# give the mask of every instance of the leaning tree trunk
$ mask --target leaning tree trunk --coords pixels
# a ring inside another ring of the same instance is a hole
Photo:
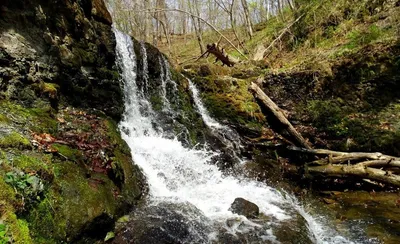
[[[250,89],[254,95],[256,99],[264,105],[278,120],[288,132],[289,134],[293,136],[296,141],[296,144],[302,146],[306,148],[311,148],[311,147],[307,141],[302,137],[300,133],[298,133],[292,125],[287,119],[280,108],[265,94],[257,84],[253,83],[252,83],[250,87]]]

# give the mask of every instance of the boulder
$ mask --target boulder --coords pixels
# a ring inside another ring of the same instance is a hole
[[[236,198],[232,204],[229,210],[236,214],[243,215],[248,218],[257,218],[259,214],[259,207],[255,204],[242,198]]]
[[[210,230],[206,223],[209,223],[203,215],[201,211],[189,203],[168,203],[164,202],[159,204],[145,207],[137,210],[130,216],[130,220],[122,227],[116,230],[116,235],[112,243],[115,244],[138,243],[150,243],[154,244],[163,243],[207,243]]]

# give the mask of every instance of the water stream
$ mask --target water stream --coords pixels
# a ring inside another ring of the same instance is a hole
[[[149,204],[155,204],[163,202],[189,203],[201,211],[205,224],[210,227],[207,239],[198,242],[203,243],[212,242],[216,237],[218,230],[217,226],[231,233],[251,231],[255,228],[263,229],[260,238],[271,243],[278,243],[273,227],[291,220],[294,215],[302,216],[306,223],[309,238],[316,243],[351,243],[325,224],[322,218],[313,216],[291,195],[273,188],[263,183],[239,177],[224,174],[214,165],[210,163],[213,156],[219,153],[208,149],[190,148],[184,147],[182,143],[176,139],[169,139],[163,136],[162,130],[158,128],[153,113],[145,112],[149,108],[142,108],[149,105],[143,90],[138,88],[136,77],[137,69],[133,43],[130,37],[114,29],[117,42],[117,60],[123,80],[125,97],[125,113],[120,126],[123,138],[130,146],[135,163],[140,166],[146,176],[149,187]],[[242,197],[257,204],[264,215],[269,217],[269,221],[263,224],[263,228],[259,228],[260,223],[254,223],[239,215],[233,213],[228,209],[236,197]],[[201,115],[206,125],[217,130],[228,130],[209,115],[201,100],[197,90],[194,85],[190,82],[196,108]],[[176,84],[168,73],[169,68],[166,60],[160,59],[160,63],[163,63],[165,83],[161,89],[161,95],[167,95],[164,86]],[[170,109],[168,96],[164,96],[164,109]],[[226,221],[233,218],[238,224],[227,226]],[[188,215],[189,219],[194,217]]]

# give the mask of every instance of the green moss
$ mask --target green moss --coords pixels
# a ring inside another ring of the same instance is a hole
[[[11,205],[15,203],[16,201],[15,192],[13,188],[8,184],[4,181],[4,177],[2,176],[0,179],[0,205]],[[0,208],[0,211],[2,211],[2,208]]]
[[[17,221],[17,227],[19,230],[19,235],[13,236],[15,243],[33,243],[31,239],[28,224],[25,220],[19,219]]]
[[[32,235],[38,243],[58,243],[54,239],[61,238],[66,236],[66,222],[64,221],[61,222],[55,218],[55,211],[51,202],[56,200],[55,199],[45,198],[35,209],[31,211],[27,219],[32,227]],[[37,230],[38,227],[40,227],[40,231]]]
[[[317,100],[309,101],[307,106],[307,110],[312,119],[315,126],[324,130],[331,132],[335,132],[338,135],[347,133],[347,128],[342,123],[344,117],[350,113],[350,109],[344,105],[342,100],[338,99],[336,100]]]
[[[10,123],[10,121],[8,117],[2,114],[0,114],[0,124],[6,124]]]
[[[76,149],[74,149],[66,145],[58,144],[57,143],[52,145],[52,148],[56,149],[58,153],[62,156],[67,158],[69,160],[75,162],[82,161],[84,157],[82,152]]]
[[[111,216],[116,215],[118,202],[114,197],[113,193],[118,191],[107,176],[99,174],[92,175],[92,178],[87,178],[85,170],[78,167],[73,162],[64,162],[62,163],[56,163],[57,173],[53,183],[45,199],[40,203],[38,207],[31,211],[27,219],[29,221],[33,237],[38,240],[45,238],[53,240],[57,243],[68,238],[73,238],[82,231],[85,226],[92,222],[95,218],[104,214]]]
[[[163,102],[161,96],[159,94],[155,94],[150,96],[150,100],[152,107],[154,110],[155,111],[160,112],[158,111],[162,111],[163,107]]]
[[[7,224],[8,228],[8,233],[12,240],[12,243],[20,243],[29,244],[33,242],[30,236],[29,229],[25,221],[18,219],[15,213],[15,206],[20,205],[16,198],[16,194],[13,188],[8,184],[4,182],[4,178],[2,176],[0,179],[0,215],[5,224]]]
[[[126,202],[133,204],[138,200],[139,200],[143,192],[141,185],[141,183],[143,180],[140,169],[135,165],[133,164],[132,159],[127,155],[129,154],[122,153],[118,150],[115,150],[114,153],[115,157],[113,159],[113,165],[116,178],[119,178],[120,183],[116,185],[121,185],[123,182],[122,189],[122,194],[124,197]]]
[[[27,154],[20,155],[13,158],[13,166],[27,173],[35,172],[35,173],[39,174],[42,179],[49,181],[51,181],[53,177],[53,169],[51,165],[52,156],[51,155],[47,155],[34,153],[25,153]]]
[[[97,69],[97,75],[101,78],[114,80],[118,80],[120,76],[118,72],[117,71],[108,69],[104,67],[102,67]]]
[[[81,59],[84,64],[92,64],[96,62],[96,54],[94,53],[81,48],[74,48],[73,47],[72,52],[75,56],[80,57],[80,61]]]
[[[19,149],[31,148],[31,144],[29,140],[27,138],[20,134],[14,131],[9,134],[5,136],[0,138],[0,147],[3,148],[21,148]]]
[[[398,129],[400,124],[400,106],[396,104],[389,105],[388,107],[377,114],[375,110],[369,111],[365,111],[364,113],[356,112],[356,108],[348,107],[344,101],[338,98],[334,100],[316,100],[308,102],[307,113],[313,120],[313,125],[321,131],[326,133],[330,136],[338,139],[342,139],[341,143],[336,146],[343,150],[380,151],[390,154],[399,155],[400,151],[398,149],[400,145],[400,133]],[[350,146],[347,139],[351,140]]]
[[[126,142],[122,139],[117,123],[113,120],[109,119],[105,119],[104,122],[106,126],[107,130],[105,133],[107,133],[108,137],[110,143],[118,148],[118,150],[127,155],[130,155],[130,149]]]
[[[40,133],[55,133],[57,130],[57,121],[53,117],[53,109],[49,106],[41,108],[26,108],[20,105],[10,102],[4,101],[0,103],[0,108],[9,116],[13,118],[13,122],[23,126],[35,132]]]
[[[48,95],[51,98],[56,98],[57,96],[58,91],[60,87],[57,84],[53,83],[48,83],[41,81],[41,82],[33,84],[33,86],[36,90],[39,93]]]

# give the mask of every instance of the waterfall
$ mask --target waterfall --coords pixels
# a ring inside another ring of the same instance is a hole
[[[201,211],[208,226],[212,229],[208,235],[209,239],[200,242],[211,242],[220,226],[233,234],[257,228],[261,228],[259,224],[251,222],[244,217],[233,213],[229,209],[231,204],[238,196],[253,202],[259,206],[261,213],[270,218],[263,228],[263,233],[260,238],[272,241],[277,239],[274,235],[273,227],[290,220],[293,214],[302,215],[307,222],[310,238],[317,243],[349,243],[345,238],[337,236],[336,232],[319,222],[313,217],[299,204],[295,198],[284,192],[279,191],[263,183],[248,179],[224,174],[214,165],[209,162],[218,152],[194,148],[186,148],[176,139],[169,139],[164,137],[153,114],[143,112],[143,104],[148,104],[146,97],[136,83],[136,59],[132,39],[114,28],[117,44],[117,62],[120,68],[123,82],[125,99],[125,112],[120,127],[123,139],[127,142],[131,150],[134,161],[142,170],[146,177],[149,187],[149,204],[156,204],[162,202],[168,202],[189,203]],[[197,108],[201,113],[206,124],[211,127],[222,128],[223,126],[210,117],[206,109],[199,98],[197,90],[191,85]],[[164,68],[163,74],[165,81],[165,86],[174,85],[165,60],[159,59]],[[240,223],[229,226],[225,223],[230,219],[234,219]],[[167,99],[167,90],[162,94]],[[187,218],[196,218],[191,215]]]
[[[142,74],[143,78],[142,93],[144,94],[148,93],[149,86],[148,81],[149,83],[148,65],[148,60],[146,47],[144,41],[141,41],[140,44],[140,49],[142,57]]]
[[[228,126],[224,126],[215,120],[210,116],[201,99],[199,95],[199,92],[197,88],[189,78],[185,77],[189,84],[189,88],[192,94],[193,99],[197,109],[201,116],[204,122],[208,127],[212,129],[213,132],[221,137],[223,142],[227,145],[228,149],[230,149],[234,155],[233,156],[240,162],[241,160],[238,154],[240,154],[241,143],[240,142],[241,140],[239,135],[235,131],[231,130]]]
[[[208,112],[203,104],[203,103],[200,98],[198,89],[196,87],[190,79],[186,78],[188,80],[189,84],[189,89],[191,90],[193,97],[194,102],[206,125],[210,127],[210,128],[221,129],[225,128],[225,126],[223,126],[212,118],[208,113]]]

